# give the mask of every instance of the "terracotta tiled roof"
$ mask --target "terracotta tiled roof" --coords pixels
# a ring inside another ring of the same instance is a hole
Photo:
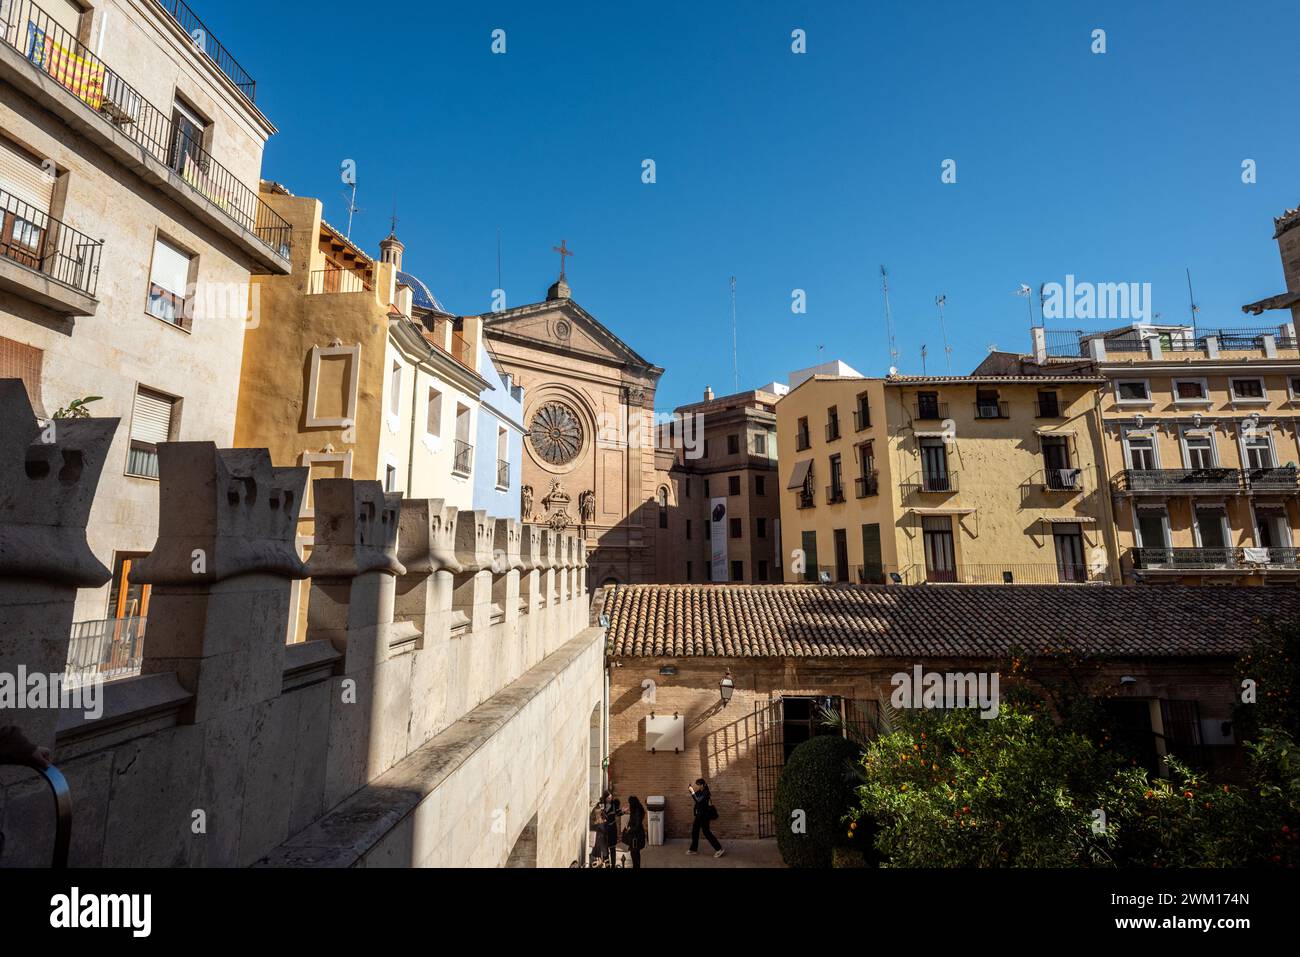
[[[1257,631],[1260,611],[1281,618],[1300,621],[1300,589],[1167,586],[832,586],[808,585],[618,585],[606,593],[602,612],[610,619],[608,653],[617,657],[1000,657],[1013,650],[1032,652],[1069,645],[1081,653],[1110,657],[1237,657]]]

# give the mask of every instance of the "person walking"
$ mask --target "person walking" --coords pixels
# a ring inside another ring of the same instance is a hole
[[[699,778],[689,789],[694,800],[691,842],[687,855],[694,855],[698,853],[699,838],[702,833],[715,852],[713,857],[720,858],[726,853],[711,830],[711,822],[717,819],[718,813],[712,804],[710,791],[707,784],[703,778]]]
[[[628,798],[628,811],[629,819],[622,836],[623,841],[629,849],[633,869],[639,869],[641,865],[640,860],[641,851],[647,844],[646,819],[646,810],[635,795]]]

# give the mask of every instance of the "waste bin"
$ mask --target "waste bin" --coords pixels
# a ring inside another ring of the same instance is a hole
[[[664,844],[664,826],[666,802],[664,796],[648,796],[646,802],[648,825],[647,823],[648,833],[647,837],[648,845],[657,846]]]

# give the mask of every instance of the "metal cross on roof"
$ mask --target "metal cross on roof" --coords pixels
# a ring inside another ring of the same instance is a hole
[[[565,257],[576,255],[566,248],[566,241],[562,239],[561,244],[557,247],[553,247],[553,251],[559,252],[561,259],[561,266],[559,278],[562,281],[566,279],[565,264]]]

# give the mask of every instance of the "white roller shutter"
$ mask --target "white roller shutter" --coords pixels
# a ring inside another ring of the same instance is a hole
[[[27,153],[5,139],[0,138],[0,189],[9,194],[19,201],[34,207],[42,213],[48,215],[51,206],[55,182],[54,177],[46,174],[39,163]],[[5,207],[15,213],[12,202],[6,202]]]
[[[137,393],[131,428],[131,439],[153,444],[169,441],[171,433],[171,425],[174,403],[170,398],[140,388]]]
[[[151,282],[178,296],[185,297],[187,292],[191,257],[163,240],[156,240],[151,272]]]

